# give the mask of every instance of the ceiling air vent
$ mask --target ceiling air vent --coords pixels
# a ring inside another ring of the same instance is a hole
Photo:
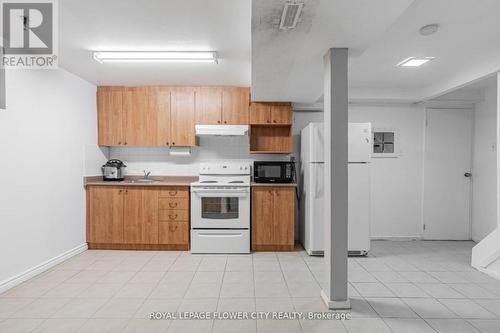
[[[279,27],[280,30],[287,30],[295,28],[299,20],[300,15],[302,11],[304,4],[303,2],[293,1],[287,1],[284,6]]]

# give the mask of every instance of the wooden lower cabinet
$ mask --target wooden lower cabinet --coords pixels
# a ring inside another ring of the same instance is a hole
[[[189,222],[159,222],[159,244],[166,244],[181,245],[188,244],[189,240]]]
[[[257,251],[291,251],[294,247],[294,228],[295,206],[295,188],[291,186],[290,187],[278,186],[254,186],[252,189],[252,223],[251,227],[252,233],[252,250]]]
[[[116,244],[123,243],[124,238],[123,221],[124,213],[123,209],[124,205],[124,189],[117,187],[96,187],[87,188],[87,218],[89,222],[87,226],[87,240],[90,242]]]
[[[166,249],[189,250],[189,187],[117,186],[87,186],[87,240],[90,248],[115,249]]]
[[[134,187],[125,190],[124,215],[124,243],[131,244],[158,244],[158,191],[153,188]]]

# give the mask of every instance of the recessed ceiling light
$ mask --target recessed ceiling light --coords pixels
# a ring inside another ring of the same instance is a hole
[[[404,60],[397,64],[398,67],[418,67],[430,61],[436,59],[433,57],[411,57]]]
[[[92,53],[95,60],[101,63],[110,62],[205,62],[218,63],[217,53],[214,51],[101,51]]]

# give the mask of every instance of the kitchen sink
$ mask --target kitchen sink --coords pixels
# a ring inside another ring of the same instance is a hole
[[[144,183],[146,184],[158,182],[160,180],[150,179],[132,179],[127,182],[132,183]]]

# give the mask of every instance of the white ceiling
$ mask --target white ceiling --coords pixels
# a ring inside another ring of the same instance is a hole
[[[65,0],[60,2],[60,66],[93,83],[101,85],[146,85],[150,84],[195,85],[250,85],[251,49],[251,2],[247,0],[179,0],[175,1],[157,0]],[[92,59],[92,50],[173,50],[214,50],[219,52],[220,61],[218,65],[206,63],[169,63],[99,64]]]
[[[370,0],[305,0],[305,20],[294,31],[280,32],[271,23],[273,18],[278,16],[283,0],[254,0],[252,36],[253,45],[252,74],[253,95],[256,99],[269,100],[290,100],[307,103],[315,102],[322,94],[323,68],[322,57],[329,47],[350,47],[349,74],[351,95],[357,98],[393,97],[401,99],[415,100],[424,99],[440,93],[456,84],[460,84],[480,73],[485,74],[489,71],[500,69],[500,21],[497,16],[500,11],[500,0],[393,0],[374,1]],[[437,59],[419,69],[394,67],[400,61],[411,56],[433,56]],[[438,23],[441,27],[437,34],[425,37],[418,33],[419,28],[429,23]],[[494,62],[495,66],[484,67]]]
[[[313,103],[322,96],[323,76],[323,56],[329,47],[346,47],[350,48],[349,61],[350,94],[352,99],[384,99],[419,100],[434,97],[479,77],[500,69],[500,0],[306,0],[301,22],[293,31],[283,32],[278,30],[277,25],[285,0],[99,0],[60,0],[60,66],[96,84],[139,85],[158,84],[199,85],[252,85],[253,99],[259,100]],[[175,64],[169,63],[99,64],[92,59],[92,50],[173,50],[217,50],[221,58],[220,64]],[[437,59],[418,69],[394,67],[398,62],[410,56],[433,56]],[[418,35],[418,29],[428,23],[437,23],[442,26],[437,34],[426,37]]]

